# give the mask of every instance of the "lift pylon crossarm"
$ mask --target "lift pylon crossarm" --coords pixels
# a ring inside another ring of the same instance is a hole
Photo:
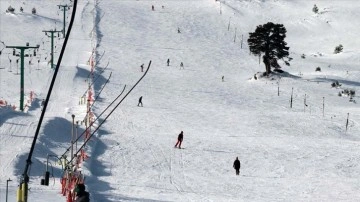
[[[51,68],[54,68],[54,59],[53,57],[54,53],[53,55],[54,51],[54,33],[61,33],[64,31],[48,30],[44,30],[41,32],[44,32],[46,36],[51,37],[51,62],[50,60],[51,64]],[[47,34],[50,33],[50,36]]]
[[[20,71],[21,75],[20,84],[20,110],[23,111],[24,109],[24,105],[23,107],[24,101],[24,57],[30,56],[24,53],[26,49],[35,49],[39,48],[39,45],[35,46],[29,46],[29,43],[27,43],[26,46],[6,46],[6,48],[11,48],[15,53],[15,49],[19,49],[20,50],[20,54],[19,55],[21,59]]]
[[[66,11],[70,10],[70,7],[72,6],[70,6],[66,4],[67,5],[57,5],[59,9],[62,9],[63,13],[63,29],[62,31],[64,39],[65,37],[65,33],[66,17]]]

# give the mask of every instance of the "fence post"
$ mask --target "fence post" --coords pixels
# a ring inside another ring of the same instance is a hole
[[[304,100],[304,113],[305,111],[307,106],[306,101],[306,95],[305,93]]]
[[[348,128],[349,118],[349,113],[347,113],[346,127],[346,132]]]
[[[324,104],[324,100],[325,98],[323,96],[323,118],[324,116],[324,109],[325,105]]]
[[[292,108],[293,98],[293,86],[292,89],[290,102],[290,108]]]

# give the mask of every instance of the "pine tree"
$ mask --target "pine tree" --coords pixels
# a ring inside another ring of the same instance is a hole
[[[334,54],[338,54],[338,53],[342,52],[343,48],[342,44],[341,44],[337,46],[336,45],[334,52]]]
[[[248,34],[250,35],[248,41],[249,48],[251,53],[258,55],[264,54],[263,61],[265,65],[266,71],[266,75],[269,75],[271,71],[271,67],[279,68],[280,67],[273,64],[277,64],[276,59],[282,59],[288,57],[289,53],[289,47],[285,46],[288,44],[284,40],[286,36],[286,31],[285,27],[281,24],[275,24],[271,22],[265,23],[267,24],[257,26],[255,32]],[[287,61],[286,64],[290,64]]]
[[[315,3],[314,6],[312,10],[316,15],[318,12],[318,8]]]

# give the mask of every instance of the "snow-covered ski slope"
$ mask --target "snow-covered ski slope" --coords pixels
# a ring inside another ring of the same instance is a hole
[[[47,154],[62,155],[70,144],[72,113],[81,122],[86,112],[85,105],[78,103],[88,86],[86,80],[90,70],[87,62],[95,46],[98,60],[94,76],[100,78],[94,83],[95,97],[111,73],[110,81],[103,90],[93,108],[95,115],[99,115],[118,95],[127,84],[126,93],[142,75],[140,65],[147,67],[151,59],[152,63],[147,75],[103,125],[86,147],[90,157],[83,166],[91,201],[350,201],[360,201],[359,155],[360,127],[359,103],[360,77],[360,40],[356,38],[360,30],[359,12],[360,4],[357,0],[330,1],[278,0],[235,0],[149,1],[92,0],[80,1],[74,25],[44,119],[40,136],[35,148],[31,170],[29,200],[34,201],[66,201],[60,193],[61,166],[53,164],[54,174],[49,187],[40,186]],[[4,201],[7,178],[14,180],[9,185],[9,201],[15,201],[16,188],[23,170],[40,114],[40,104],[47,92],[53,71],[44,59],[50,52],[50,39],[41,31],[52,29],[62,30],[62,13],[56,5],[72,3],[68,1],[31,0],[22,2],[5,0],[0,2],[0,40],[7,45],[40,44],[41,62],[37,63],[39,56],[33,58],[33,65],[28,65],[29,58],[25,58],[25,93],[27,97],[33,90],[36,96],[26,113],[0,107],[0,200]],[[254,31],[256,26],[270,22],[283,24],[288,31],[286,39],[292,59],[290,68],[279,61],[285,73],[274,75],[270,78],[252,79],[253,75],[265,70],[263,62],[259,64],[258,57],[250,55],[247,45],[248,33]],[[16,70],[16,60],[11,49],[4,49],[0,58],[0,98],[18,106],[20,82]],[[349,102],[349,98],[337,94],[346,89],[356,91],[355,102]],[[183,150],[174,148],[179,131],[184,131]],[[236,176],[232,164],[237,156],[241,162],[241,174]],[[341,43],[344,47],[343,53],[334,55],[333,50]],[[56,57],[59,53],[63,40],[56,38]],[[16,9],[15,14],[4,13],[10,4]],[[144,107],[137,107],[139,96],[143,96]],[[330,88],[335,80],[341,84],[341,88]],[[311,12],[315,3],[319,9],[319,15]],[[36,7],[37,15],[31,15],[31,7]],[[20,6],[24,7],[24,13],[18,13]],[[290,108],[291,91],[294,105]],[[322,72],[315,72],[316,67],[320,67]],[[11,73],[9,59],[13,61]],[[171,66],[165,65],[169,57]],[[182,61],[185,69],[179,68]],[[99,120],[105,118],[107,111]],[[346,132],[348,112],[349,120]]]

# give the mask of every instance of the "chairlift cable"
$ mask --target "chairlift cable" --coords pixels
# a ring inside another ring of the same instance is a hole
[[[132,91],[145,76],[147,73],[149,69],[151,64],[151,59],[147,68],[147,69],[143,75],[134,85],[128,92],[119,102],[110,112],[105,118],[99,125],[85,141],[75,154],[71,157],[70,161],[71,163],[74,158],[82,149],[91,138],[99,129],[102,125],[110,116],[123,101]]]
[[[71,31],[74,21],[75,17],[77,4],[77,0],[74,0],[74,8],[72,12],[71,18],[67,32],[59,57],[56,67],[54,71],[53,77],[49,88],[41,114],[32,143],[28,157],[26,161],[26,165],[22,176],[22,182],[27,183],[29,182],[29,178],[28,174],[29,168],[30,167],[32,163],[31,159],[39,133],[44,115],[46,111],[47,105],[50,98],[53,87],[54,86],[57,75],[65,50]]]
[[[92,127],[93,123],[95,123],[102,115],[116,100],[120,97],[125,90],[126,86],[126,84],[123,89],[119,95],[108,105],[92,123],[82,132],[74,142],[75,143],[81,138],[90,127]],[[69,146],[66,150],[61,156],[63,156],[70,150],[71,146]]]

